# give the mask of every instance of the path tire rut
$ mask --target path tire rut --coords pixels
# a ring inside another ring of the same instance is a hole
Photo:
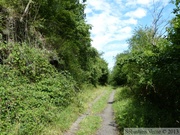
[[[97,131],[96,135],[118,135],[118,131],[116,127],[116,125],[114,119],[114,114],[113,110],[112,105],[114,102],[115,89],[111,94],[107,103],[107,107],[105,109],[102,113],[101,116],[103,119],[102,125],[100,129]]]
[[[107,103],[107,106],[104,110],[100,115],[101,116],[103,120],[101,128],[96,132],[96,135],[119,135],[114,119],[114,114],[112,106],[113,102],[114,104],[114,99],[115,91],[114,89],[110,95],[109,99]],[[92,105],[100,99],[104,93],[101,94],[101,95],[97,97],[94,101],[89,104],[89,108],[86,113],[82,115],[74,122],[69,131],[64,134],[65,135],[75,135],[75,134],[79,127],[79,123],[88,115],[89,115]]]
[[[65,133],[63,134],[66,135],[75,135],[75,134],[79,128],[79,125],[82,120],[87,116],[90,114],[91,109],[92,105],[98,101],[105,93],[105,92],[102,93],[100,93],[102,94],[97,97],[96,98],[95,100],[88,105],[89,106],[87,112],[81,115],[72,125],[69,130]]]

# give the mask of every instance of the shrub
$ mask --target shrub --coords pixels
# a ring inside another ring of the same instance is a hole
[[[15,134],[22,135],[27,134],[31,135],[35,134],[39,134],[43,131],[46,126],[57,121],[57,114],[70,105],[74,100],[77,94],[75,90],[76,83],[68,72],[57,72],[54,67],[49,64],[47,56],[43,51],[37,48],[32,48],[26,45],[21,45],[17,44],[13,45],[4,44],[0,51],[7,49],[9,53],[4,53],[3,62],[0,66],[0,132],[2,135],[9,134]]]

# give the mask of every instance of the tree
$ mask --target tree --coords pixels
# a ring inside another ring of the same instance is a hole
[[[123,74],[127,79],[126,85],[130,87],[132,92],[135,96],[140,97],[145,101],[149,101],[160,108],[165,108],[169,110],[172,110],[171,113],[174,117],[172,121],[172,125],[178,126],[177,118],[179,120],[179,106],[180,93],[179,89],[180,85],[180,53],[179,41],[180,19],[179,10],[180,12],[179,4],[180,6],[180,1],[177,0],[175,3],[177,8],[174,10],[176,17],[172,19],[170,27],[167,30],[167,38],[164,38],[158,31],[157,33],[158,25],[155,25],[155,27],[140,27],[134,31],[133,36],[128,40],[129,46],[129,52],[125,55],[120,53],[116,58],[116,64],[113,70],[113,76],[116,82],[118,82]],[[152,45],[152,36],[155,42],[156,41],[154,45]],[[155,24],[159,19],[155,20]],[[121,79],[120,85],[123,81]]]
[[[92,70],[92,64],[97,65],[102,62],[96,59],[101,59],[98,53],[95,49],[91,47],[91,43],[90,32],[91,26],[88,24],[86,24],[84,11],[85,7],[85,4],[81,3],[77,0],[21,0],[9,1],[3,0],[5,1],[1,1],[0,12],[1,16],[0,21],[2,25],[0,28],[0,32],[2,36],[1,41],[10,43],[13,42],[17,42],[21,43],[25,42],[32,46],[36,46],[36,47],[49,50],[51,55],[49,59],[50,63],[55,66],[58,71],[68,70],[74,78],[80,84],[87,81],[89,75]],[[98,65],[97,68],[94,69],[99,69]]]

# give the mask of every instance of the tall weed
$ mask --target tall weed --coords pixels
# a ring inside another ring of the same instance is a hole
[[[145,127],[149,128],[156,127],[172,127],[173,125],[174,120],[172,115],[171,112],[163,108],[159,108],[157,105],[153,104],[149,101],[145,99],[141,99],[138,97],[134,96],[134,95],[129,88],[125,87],[121,88],[120,87],[117,91],[115,99],[117,101],[113,105],[115,113],[115,118],[116,122],[118,125],[121,132],[123,132],[123,129],[126,128],[132,128]]]

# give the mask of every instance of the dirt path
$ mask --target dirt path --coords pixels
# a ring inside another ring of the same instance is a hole
[[[106,93],[104,92],[102,93],[101,94],[101,95],[100,95],[92,102],[87,106],[89,106],[87,112],[83,114],[74,122],[69,130],[69,132],[68,130],[65,134],[64,132],[64,135],[75,135],[75,134],[79,127],[79,123],[88,115],[90,114],[91,109],[92,105],[98,101],[102,96],[104,94]]]
[[[107,103],[107,107],[105,109],[100,115],[101,116],[103,120],[101,128],[97,131],[96,135],[118,135],[118,130],[117,132],[115,121],[113,120],[114,116],[113,112],[112,105],[114,101],[114,97],[115,91],[113,91],[110,95],[109,99]],[[92,105],[98,101],[102,96],[102,95],[106,93],[105,92],[103,93],[97,97],[94,101],[90,103],[88,109],[86,113],[82,115],[74,122],[69,131],[64,134],[65,135],[75,135],[75,134],[79,127],[79,123],[88,115],[90,114],[91,109]]]
[[[108,99],[108,104],[106,108],[102,113],[101,115],[103,119],[102,127],[97,131],[96,135],[118,135],[118,130],[117,132],[115,121],[113,120],[114,116],[113,112],[112,105],[114,101],[114,97],[115,91],[113,91],[110,96],[109,101]]]

